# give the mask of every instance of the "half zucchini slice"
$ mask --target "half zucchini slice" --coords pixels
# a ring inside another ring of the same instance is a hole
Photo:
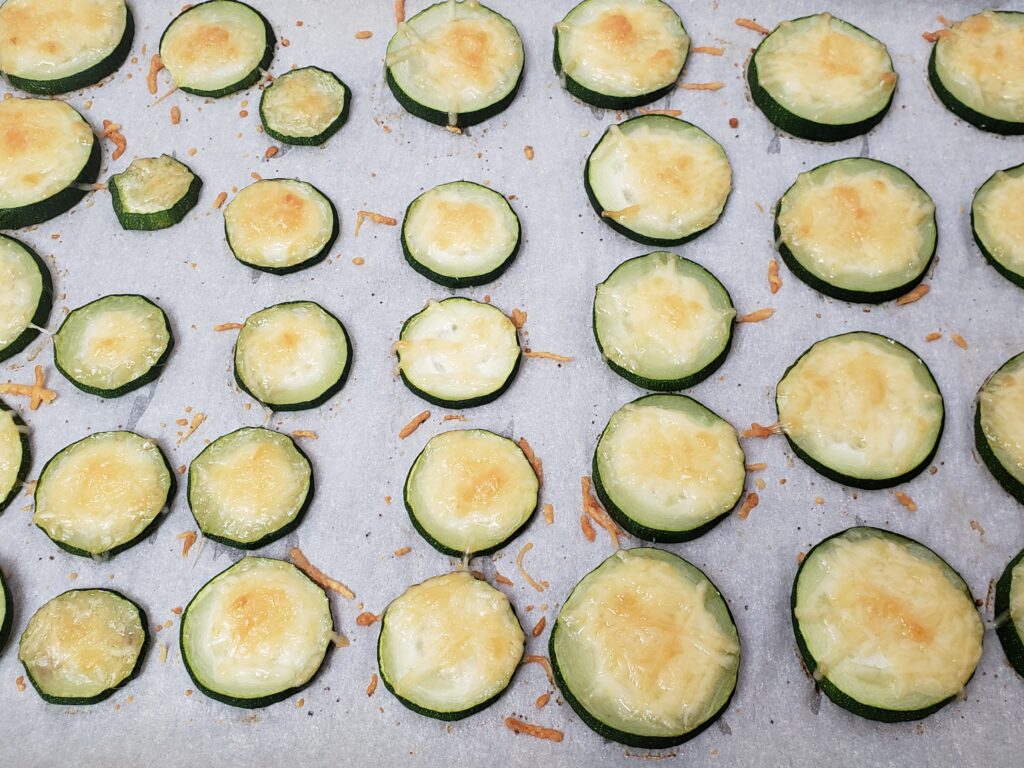
[[[972,231],[975,241],[988,262],[1002,275],[1020,287],[1024,287],[1024,210],[1021,205],[1024,200],[1024,163],[1017,166],[996,172],[976,192],[972,203],[971,216]]]
[[[8,587],[6,586],[2,572],[0,572],[0,650],[1,652],[9,635],[13,621],[13,606],[11,594]]]
[[[260,117],[266,133],[279,141],[294,145],[313,146],[323,144],[341,128],[348,116],[351,100],[351,92],[341,80],[331,72],[311,66],[285,72],[263,90],[260,105]]]
[[[1024,505],[1024,352],[1008,361],[989,377],[978,393],[975,417],[975,443],[979,454],[992,474],[1003,488],[1020,503]]]
[[[1024,676],[1024,550],[1007,565],[996,586],[994,609],[997,624],[996,633],[1009,661],[1018,674]],[[2,644],[2,633],[0,633],[0,644]]]
[[[154,158],[138,158],[132,161],[126,170],[109,178],[109,187],[114,212],[124,230],[157,230],[171,227],[180,222],[198,202],[202,181],[183,163],[167,155]]]
[[[984,628],[970,592],[960,575],[933,551],[911,539],[878,528],[854,527],[823,540],[806,555],[797,573],[792,592],[792,617],[798,648],[809,673],[834,703],[861,717],[888,722],[915,720],[931,715],[961,694],[974,672],[982,653]]]
[[[45,326],[52,308],[53,290],[50,271],[40,257],[23,242],[0,234],[0,361],[6,360],[25,349],[38,335],[41,328]]]
[[[31,457],[28,436],[28,428],[18,414],[0,399],[0,513],[10,504],[18,494],[27,475],[31,462]]]

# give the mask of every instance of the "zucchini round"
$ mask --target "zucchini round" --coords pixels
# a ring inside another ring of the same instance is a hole
[[[878,528],[854,527],[823,540],[806,555],[798,570],[792,592],[792,619],[798,647],[809,674],[834,703],[861,717],[887,722],[917,720],[932,714],[960,695],[974,673],[982,652],[984,628],[969,589],[958,573],[933,551],[911,539]]]
[[[347,86],[333,73],[314,66],[308,66],[283,73],[263,90],[260,105],[260,117],[266,133],[274,139],[290,145],[314,146],[323,144],[340,129],[347,119],[350,109],[351,93]]]
[[[6,360],[25,349],[38,335],[41,328],[45,327],[52,307],[53,289],[50,271],[40,257],[22,241],[0,234],[0,361]]]
[[[1003,488],[1020,503],[1024,505],[1024,352],[1010,359],[986,380],[978,393],[975,414],[975,444],[979,454],[992,474]]]
[[[866,332],[853,332],[830,337],[815,343],[787,370],[775,389],[780,426],[795,454],[823,476],[840,483],[864,489],[883,489],[906,481],[919,474],[935,455],[944,426],[944,400],[926,364],[911,350],[888,337]]]
[[[1024,163],[1018,166],[995,172],[976,192],[972,203],[971,223],[974,239],[985,258],[999,273],[1020,287],[1024,287],[1024,218],[1020,211],[1021,202],[1024,198]]]
[[[419,714],[447,721],[458,720],[485,709],[505,691],[524,654],[525,635],[507,596],[487,583],[462,570],[431,578],[411,587],[389,604],[382,616],[378,647],[378,663],[382,682],[403,705]]]
[[[213,699],[236,707],[259,708],[278,702],[303,689],[323,665],[333,634],[333,621],[326,592],[291,564],[274,558],[246,557],[214,577],[198,591],[186,607],[181,619],[180,650],[188,674],[199,689]]]
[[[725,360],[731,347],[735,310],[728,292],[715,276],[699,265],[674,253],[656,252],[622,262],[596,289],[593,312],[594,335],[600,352],[613,371],[638,386],[661,391],[683,389],[694,385],[711,375]]]
[[[126,170],[111,177],[108,184],[114,212],[123,229],[152,231],[171,227],[179,223],[198,202],[202,181],[185,164],[165,154],[155,158],[138,158],[132,161]]]
[[[633,747],[649,749],[672,747],[691,739],[715,721],[726,708],[736,687],[740,661],[739,637],[728,606],[714,584],[698,568],[670,552],[651,548],[637,548],[614,553],[578,583],[560,610],[549,640],[549,655],[556,682],[567,702],[586,724],[601,736]]]
[[[996,632],[1008,660],[1018,674],[1024,676],[1024,550],[1010,561],[997,583],[995,592],[994,611],[997,625]],[[0,632],[0,644],[2,644],[2,632]]]
[[[31,456],[28,438],[28,428],[18,414],[0,399],[0,513],[17,497],[27,475],[31,462]]]
[[[688,241],[710,227],[720,218],[732,187],[731,166],[721,145],[701,129],[680,119],[662,115],[643,115],[609,127],[590,154],[584,170],[585,190],[595,211],[614,230],[639,243],[654,246],[675,246]]]
[[[13,621],[13,606],[11,594],[5,583],[2,571],[0,571],[0,650],[1,652],[9,635]]]

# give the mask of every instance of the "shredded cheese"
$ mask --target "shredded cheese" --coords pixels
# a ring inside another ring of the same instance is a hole
[[[164,68],[161,58],[159,54],[154,54],[151,59],[149,71],[147,75],[147,86],[148,90],[151,95],[156,95],[158,90],[157,77],[158,73]]]
[[[591,543],[596,540],[596,533],[590,521],[589,514],[583,513],[580,519],[580,524],[583,535]]]
[[[373,673],[369,684],[366,689],[366,695],[369,697],[373,696],[378,684],[378,675],[375,673]]]
[[[395,218],[370,211],[360,210],[357,213],[357,219],[354,234],[357,238],[363,222],[367,219],[376,224],[388,226],[397,226],[397,221]]]
[[[313,565],[299,548],[293,546],[289,551],[289,557],[295,565],[313,581],[322,587],[338,594],[346,599],[351,600],[355,598],[355,593],[342,583],[330,577]]]
[[[749,492],[745,498],[737,514],[740,520],[746,520],[751,511],[759,505],[759,498],[758,494],[754,492]]]
[[[757,438],[764,439],[775,435],[781,433],[781,425],[777,423],[768,426],[764,426],[758,423],[754,422],[749,429],[745,430],[741,436],[744,438]]]
[[[517,734],[525,734],[539,739],[560,742],[564,740],[564,733],[560,730],[529,724],[510,716],[505,719],[505,726]]]
[[[895,492],[895,497],[899,504],[907,509],[908,511],[913,512],[917,511],[918,507],[912,498],[902,491]]]
[[[544,630],[546,626],[546,616],[542,616],[531,631],[531,635],[535,638],[540,636]]]
[[[415,432],[419,427],[421,425],[430,418],[430,411],[425,410],[416,416],[399,431],[398,435],[400,439],[405,439]]]
[[[121,126],[109,120],[104,119],[102,122],[103,126],[103,137],[112,141],[115,146],[115,150],[111,155],[111,160],[116,161],[123,155],[127,148],[127,142],[120,130]]]
[[[43,404],[51,404],[57,397],[57,393],[45,387],[45,377],[42,365],[35,365],[34,370],[34,384],[26,385],[10,383],[0,384],[0,393],[26,397],[30,399],[30,410],[35,411]]]
[[[380,621],[381,617],[368,611],[364,611],[357,616],[355,620],[356,625],[362,627],[368,627]]]
[[[197,533],[194,531],[187,531],[177,535],[177,539],[182,541],[182,548],[181,557],[186,558],[197,539]]]
[[[900,297],[896,300],[896,304],[900,306],[916,302],[928,294],[930,290],[930,286],[926,284],[920,284],[908,293]]]
[[[741,17],[734,20],[736,25],[759,33],[763,35],[768,35],[771,31],[762,25],[750,19]]]
[[[535,453],[525,437],[520,437],[518,444],[532,467],[537,477],[539,485],[543,485],[544,474],[542,461]]]
[[[779,272],[779,265],[777,260],[773,258],[770,260],[768,270],[768,279],[770,291],[773,295],[778,292],[782,285],[782,281]]]
[[[178,439],[177,444],[180,445],[192,435],[196,432],[199,427],[206,421],[207,417],[204,413],[199,412],[194,415],[189,426],[188,430],[183,433]]]
[[[566,356],[544,351],[536,351],[528,348],[523,351],[524,357],[546,359],[564,363],[571,362],[575,359],[570,356]]]
[[[548,503],[544,503],[542,507],[543,515],[545,519],[546,524],[549,525],[553,524],[554,520],[554,510],[552,504]]]
[[[723,88],[725,83],[716,81],[717,82],[687,83],[683,83],[679,84],[679,88],[687,90],[715,91]]]
[[[773,316],[774,312],[774,308],[763,308],[755,311],[738,317],[736,321],[738,323],[758,323],[766,320]]]
[[[524,556],[533,548],[533,543],[528,541],[521,549],[517,555],[515,560],[517,568],[529,585],[539,592],[543,592],[545,588],[542,584],[536,581],[525,569],[523,563]]]

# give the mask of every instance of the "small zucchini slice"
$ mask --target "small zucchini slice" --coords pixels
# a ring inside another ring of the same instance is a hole
[[[176,486],[176,481],[165,456],[155,441],[127,431],[97,432],[65,447],[48,461],[41,472],[34,494],[35,509],[32,521],[59,547],[73,554],[88,557],[115,554],[137,543],[154,529],[161,513],[168,508]]]
[[[314,146],[323,144],[340,129],[347,119],[350,109],[351,93],[347,86],[333,73],[314,66],[308,66],[283,73],[263,90],[260,105],[260,117],[266,133],[276,140],[293,145]]]
[[[149,640],[146,615],[142,608],[115,590],[97,588],[66,591],[44,604],[30,619],[20,639],[18,657],[36,691],[48,703],[66,705],[94,704],[107,698],[139,673]]]
[[[925,718],[961,695],[981,658],[984,628],[969,589],[958,573],[936,553],[916,541],[894,533],[870,527],[853,527],[823,540],[808,553],[798,569],[792,592],[792,620],[798,648],[807,669],[817,684],[834,703],[861,717],[886,722],[900,722]]]
[[[406,212],[402,229],[402,248],[407,262],[418,273],[443,286],[454,288],[482,285],[496,279],[511,265],[519,250],[521,229],[519,219],[504,196],[480,184],[466,181],[456,181],[437,186],[423,193],[410,204]]]
[[[887,488],[909,480],[921,472],[936,454],[944,423],[943,397],[926,364],[912,351],[896,341],[874,333],[854,332],[830,337],[815,343],[788,369],[775,390],[780,426],[795,454],[823,476],[840,483],[864,489]]]
[[[404,502],[414,527],[434,549],[453,557],[472,557],[496,552],[519,534],[534,514],[538,503],[539,483],[532,466],[520,447],[514,441],[483,429],[468,429],[445,432],[430,439],[411,467],[404,488]]]
[[[722,147],[702,129],[680,119],[662,115],[643,115],[609,127],[590,154],[584,170],[585,190],[595,211],[614,230],[639,243],[654,246],[675,246],[692,239],[719,220],[731,190],[732,182],[731,166]]]
[[[424,309],[405,321],[398,340],[393,348],[398,358],[398,370],[404,383],[414,394],[439,407],[466,408],[481,405],[495,400],[510,386],[520,368],[521,350],[516,327],[504,313],[493,305],[458,297],[438,301],[430,301]]]
[[[130,51],[134,35],[133,15],[124,0],[6,0],[0,8],[0,39],[5,43],[0,49],[0,68],[12,85],[33,94],[54,95],[90,86],[116,71],[123,63]]]
[[[652,102],[672,92],[688,56],[690,40],[680,18],[670,6],[661,0],[582,0],[554,28],[554,68],[569,93],[587,103],[600,108],[626,110]]]
[[[276,39],[270,24],[260,12],[237,0],[209,0],[186,8],[167,27],[160,40],[159,53],[163,64],[180,90],[200,96],[219,98],[247,88],[257,82],[272,61]]]
[[[153,381],[159,376],[173,347],[174,340],[168,320],[162,309],[146,297],[130,294],[116,294],[103,297],[70,312],[54,336],[54,361],[59,372],[82,391],[108,398],[118,397]]]
[[[556,682],[566,700],[585,724],[603,737],[637,748],[652,749],[672,747],[693,738],[718,718],[727,707],[736,686],[740,662],[740,640],[726,601],[705,574],[687,561],[667,551],[651,548],[637,548],[614,553],[578,583],[560,610],[549,640],[549,655]]]
[[[978,393],[975,414],[975,442],[978,453],[1001,486],[1020,503],[1024,505],[1024,352],[1010,359],[986,380]]]
[[[613,371],[638,386],[663,391],[682,389],[695,385],[717,370],[724,361],[731,347],[735,310],[728,292],[715,276],[699,265],[674,253],[657,252],[625,261],[596,287],[593,312],[594,335],[601,354]]]
[[[1020,211],[1021,202],[1024,198],[1024,163],[1018,166],[995,172],[976,192],[972,203],[971,222],[974,239],[985,258],[999,273],[1020,287],[1024,287],[1024,218]]]
[[[13,621],[13,605],[10,591],[5,583],[2,571],[0,571],[0,650],[1,652],[9,635]]]
[[[997,583],[995,592],[994,611],[997,625],[996,630],[997,635],[1009,661],[1018,674],[1024,676],[1024,550],[1010,561]],[[2,631],[0,631],[0,645],[2,645]]]
[[[1024,134],[1024,94],[1018,86],[1024,75],[1024,12],[987,10],[963,19],[942,32],[933,47],[928,66],[929,81],[940,100],[955,115],[982,130],[1007,135]]]
[[[27,475],[31,462],[31,456],[28,438],[28,428],[18,414],[0,399],[0,513],[10,504],[18,494]]]
[[[165,154],[155,158],[138,158],[132,161],[126,170],[111,177],[108,184],[114,212],[124,230],[156,230],[168,228],[180,222],[198,202],[202,181],[183,163]]]
[[[25,349],[39,334],[40,328],[45,327],[52,307],[53,289],[50,271],[40,257],[22,241],[0,234],[0,361],[4,361]]]
[[[613,414],[598,441],[593,458],[593,479],[598,497],[615,521],[631,534],[650,541],[681,542],[699,537],[716,525],[733,509],[743,493],[746,475],[744,454],[735,429],[726,421],[694,399],[681,395],[659,394],[645,396],[626,404]]]
[[[258,181],[242,189],[226,207],[224,213],[226,240],[236,259],[251,268],[276,274],[285,274],[305,269],[322,261],[328,254],[338,235],[339,224],[336,209],[329,199],[311,184],[293,179],[268,179]]]
[[[351,366],[352,350],[348,334],[340,320],[317,303],[308,301],[298,301],[279,304],[261,310],[248,317],[237,338],[234,351],[234,376],[239,387],[266,407],[276,411],[302,410],[316,407],[324,403],[341,389],[347,378]]]
[[[378,662],[381,680],[389,691],[406,707],[419,714],[447,721],[462,719],[490,706],[506,689],[524,654],[525,635],[507,596],[487,583],[463,570],[431,578],[411,587],[389,604],[382,616],[378,645]]]
[[[214,577],[201,588],[186,607],[181,619],[180,646],[183,661],[192,680],[201,691],[215,700],[240,708],[259,708],[283,700],[306,686],[322,666],[333,635],[333,621],[327,596],[324,590],[291,564],[280,560],[257,557],[246,557]]]
[[[519,88],[524,62],[523,44],[517,29],[508,19],[475,0],[445,0],[428,7],[403,23],[388,44],[385,60],[387,84],[400,105],[416,117],[441,126],[466,127],[477,124],[501,112],[510,105]]]
[[[309,459],[291,437],[268,429],[247,427],[219,437],[204,449],[192,462],[188,471],[188,501],[194,517],[204,536],[221,543],[246,549],[256,549],[280,538],[295,529],[301,521],[313,497],[313,474]]]
[[[4,158],[0,172],[0,229],[16,229],[42,223],[69,210],[87,194],[86,185],[96,183],[100,165],[100,148],[90,126],[74,108],[60,101],[34,98],[16,99],[0,101],[0,157]]]

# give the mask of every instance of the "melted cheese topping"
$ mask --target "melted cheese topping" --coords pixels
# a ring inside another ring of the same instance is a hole
[[[960,692],[972,675],[981,655],[984,628],[963,582],[931,552],[920,545],[890,538],[883,533],[852,529],[815,549],[800,571],[795,615],[808,650],[817,663],[816,675],[824,677],[852,698],[869,706],[899,710],[919,709],[944,700]]]
[[[60,101],[36,99],[10,99],[0,102],[0,208],[18,208],[49,199],[75,182],[88,162],[95,140],[91,128],[73,108]]]
[[[1024,559],[1016,565],[1011,573],[1011,581],[1009,601],[1010,616],[1019,636],[1024,640]]]
[[[1024,275],[1024,165],[1006,170],[998,171],[980,188],[974,199],[972,208],[974,228],[991,257],[1012,272]]]
[[[576,6],[557,27],[559,56],[564,74],[586,88],[601,94],[625,97],[647,94],[671,85],[678,78],[687,56],[690,41],[677,14],[670,6],[660,0],[591,0]]]
[[[421,707],[440,713],[462,711],[487,701],[506,688],[524,653],[525,636],[505,594],[461,571],[431,578],[411,587],[389,605],[384,615],[379,645],[380,671],[396,695]]]
[[[40,268],[26,249],[17,241],[0,235],[0,352],[16,341],[31,324],[41,299],[44,286]]]
[[[24,456],[23,436],[25,428],[18,425],[15,420],[13,411],[0,409],[0,508],[17,485]],[[2,624],[2,613],[0,613],[0,624]]]
[[[986,382],[979,394],[980,413],[982,430],[989,445],[999,462],[1011,476],[1024,484],[1024,355],[1019,355],[1007,363]]]
[[[195,177],[188,167],[166,154],[156,158],[136,158],[125,171],[112,177],[111,183],[116,185],[122,206],[126,211],[137,214],[150,214],[169,210],[181,200],[188,191]]]
[[[261,114],[271,129],[285,136],[300,138],[316,137],[328,129],[340,116],[344,108],[346,99],[346,89],[333,74],[314,67],[306,67],[283,74],[265,89],[261,102]]]

